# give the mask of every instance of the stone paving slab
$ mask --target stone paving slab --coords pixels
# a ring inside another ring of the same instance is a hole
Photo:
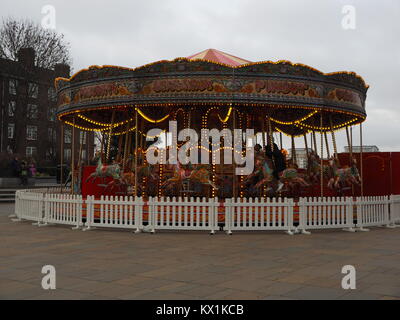
[[[301,299],[347,299],[351,300],[400,299],[400,229],[372,228],[370,232],[347,233],[339,230],[313,231],[311,235],[288,236],[282,232],[239,232],[229,236],[222,232],[212,236],[204,232],[158,232],[153,235],[147,233],[137,234],[124,231],[99,229],[88,232],[76,231],[64,226],[36,227],[28,222],[12,222],[8,217],[14,210],[12,204],[0,204],[0,299],[154,299],[158,300],[171,299],[266,299],[282,300]],[[354,265],[357,272],[356,290],[342,290],[341,285],[341,268],[346,264]],[[54,265],[57,273],[57,290],[45,290],[41,288],[41,270],[44,265]]]

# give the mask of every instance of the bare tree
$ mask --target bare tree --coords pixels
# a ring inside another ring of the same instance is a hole
[[[71,65],[72,61],[69,51],[69,43],[64,40],[64,35],[56,32],[50,29],[45,29],[31,20],[17,20],[10,17],[4,19],[0,28],[0,57],[16,61],[18,57],[18,51],[22,48],[33,48],[35,51],[35,65],[41,67],[49,69],[54,68],[54,65],[60,63]]]

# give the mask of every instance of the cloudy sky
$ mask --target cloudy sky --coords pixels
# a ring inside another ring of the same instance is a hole
[[[400,105],[398,96],[400,71],[400,0],[326,0],[322,1],[300,0],[195,0],[148,0],[144,1],[100,0],[71,1],[51,0],[0,0],[0,15],[32,19],[40,23],[44,16],[41,11],[44,5],[53,5],[56,11],[56,30],[64,34],[71,47],[74,72],[94,64],[102,65],[107,64],[134,67],[158,60],[184,57],[208,48],[215,48],[252,61],[285,59],[310,65],[324,72],[343,71],[353,71],[361,75],[370,86],[366,104],[368,117],[363,127],[364,144],[377,145],[381,151],[400,151]],[[356,10],[356,29],[346,30],[342,27],[342,7],[351,4]],[[345,132],[338,133],[339,152],[345,144]],[[359,139],[357,126],[354,130],[355,145]]]

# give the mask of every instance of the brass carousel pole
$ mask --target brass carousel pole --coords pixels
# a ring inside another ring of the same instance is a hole
[[[266,146],[265,141],[265,124],[266,118],[265,111],[262,116],[262,144],[263,148]]]
[[[80,137],[79,135],[80,146],[78,158],[77,169],[78,167],[78,181],[81,181],[82,175],[82,163],[81,165],[82,160],[83,144],[84,139],[83,141],[85,131],[80,130],[79,133]],[[78,184],[81,185],[81,183]],[[78,191],[80,189],[79,187]]]
[[[61,165],[60,172],[60,181],[61,187],[60,191],[62,195],[63,192],[63,188],[64,182],[63,184],[64,176],[64,167],[63,169],[64,163],[64,122],[61,122],[61,139],[60,158]]]
[[[323,196],[323,133],[322,129],[323,125],[323,118],[322,111],[321,109],[320,119],[320,123],[321,145],[320,164],[320,170],[321,194],[321,199]]]
[[[108,163],[110,159],[110,151],[112,135],[112,130],[114,125],[115,117],[115,110],[114,108],[112,115],[111,125],[110,128],[108,136],[107,147],[106,162]]]
[[[316,135],[315,131],[312,131],[312,135],[314,147],[315,153],[317,153],[318,147],[317,149]]]
[[[351,160],[352,158],[352,145],[349,132],[348,126],[346,126],[346,131],[348,146],[349,152],[350,162],[353,160]]]
[[[266,119],[265,108],[264,111],[262,115],[262,150],[266,150],[265,131],[265,123]],[[266,196],[266,192],[267,188],[265,185],[263,188],[262,195],[262,197],[264,197]]]
[[[128,143],[129,131],[130,127],[130,125],[129,121],[126,125],[126,131],[124,145],[123,160],[122,167],[122,172],[126,171],[125,170],[127,158]]]
[[[362,130],[362,122],[360,122],[360,171],[361,189],[361,196],[364,196],[363,179],[363,147]]]
[[[305,132],[303,136],[304,138],[304,140],[306,152],[307,159],[308,159],[309,153],[308,147],[307,136],[306,137],[307,132]]]
[[[338,161],[339,159],[337,151],[337,148],[335,134],[333,130],[332,117],[331,115],[330,117],[330,124],[331,134],[333,145],[334,151],[333,149],[334,153],[334,159],[335,157]]]
[[[295,144],[294,135],[291,135],[291,140],[292,152],[291,156],[292,164],[295,165],[297,161],[295,146]]]
[[[101,161],[104,165],[105,162],[104,151],[104,133],[102,132],[100,132],[101,138],[101,144],[100,155]]]
[[[75,173],[75,117],[74,115],[73,120],[72,136],[71,143],[71,194],[74,194]]]
[[[138,181],[137,176],[138,176],[137,165],[138,153],[137,155],[138,137],[138,113],[136,108],[135,110],[135,153],[134,151],[135,159],[134,157],[135,165],[135,182],[134,195],[136,198],[137,194],[137,189],[138,191],[137,185]]]
[[[327,153],[328,160],[330,157],[330,151],[328,141],[327,134],[325,130],[324,134],[326,147]]]
[[[236,175],[235,164],[233,164],[233,170],[232,174],[233,182],[233,198],[236,198]],[[234,107],[232,105],[233,119],[233,132],[235,132],[236,122],[236,112]],[[232,142],[233,148],[234,146],[234,138]]]
[[[120,162],[122,158],[122,149],[121,151],[122,147],[123,139],[123,135],[121,135],[123,134],[119,135],[118,143],[117,158],[117,162]]]

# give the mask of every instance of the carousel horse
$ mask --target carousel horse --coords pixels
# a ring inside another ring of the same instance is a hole
[[[98,164],[95,171],[91,174],[89,176],[86,180],[87,183],[90,179],[92,182],[97,178],[102,178],[111,177],[114,179],[120,179],[121,173],[121,168],[119,163],[115,163],[111,165],[103,165],[101,159],[98,159]]]
[[[339,168],[338,165],[338,160],[334,157],[329,160],[330,166],[333,172],[333,177],[331,177],[328,183],[328,187],[334,190],[340,191],[343,187],[355,185],[360,186],[361,184],[361,180],[356,161],[353,157],[351,167],[347,167]]]
[[[128,172],[126,172],[122,173],[122,175],[114,179],[108,183],[105,189],[106,191],[109,187],[112,190],[117,187],[122,188],[120,187],[127,188],[128,188],[134,185],[135,183],[135,176],[134,172],[130,171]]]
[[[187,173],[187,170],[184,169],[178,161],[177,164],[172,165],[173,169],[173,176],[165,181],[161,186],[162,189],[170,190],[175,186],[176,186],[181,189],[184,180],[189,178],[190,174]]]
[[[132,187],[136,184],[135,177],[135,170],[130,170],[123,173],[118,177],[114,178],[111,182],[110,181],[105,189],[109,188],[113,189],[116,187],[125,187],[127,188]],[[137,183],[139,192],[143,189],[142,183],[141,182],[143,178],[148,178],[153,181],[157,180],[157,176],[155,174],[154,170],[154,166],[147,164],[138,167],[137,172],[138,172],[137,176],[138,180]]]
[[[210,180],[210,175],[211,175],[210,171],[207,166],[208,165],[202,165],[198,164],[200,165],[195,165],[188,178],[191,181],[198,182],[202,184],[209,185],[218,191],[218,187]]]
[[[307,173],[308,179],[311,184],[315,183],[315,184],[320,182],[321,170],[321,165],[319,156],[314,152],[316,151],[311,150],[308,155],[307,162]],[[331,178],[333,174],[330,166],[323,166],[323,174],[327,179]]]
[[[289,162],[288,167],[288,168],[283,171],[280,175],[280,180],[287,186],[289,190],[294,190],[297,185],[301,187],[306,187],[310,186],[298,171],[296,167],[297,167],[293,162]]]
[[[256,154],[255,159],[255,167],[252,173],[247,176],[242,182],[243,186],[251,188],[252,187],[258,190],[265,185],[268,185],[268,190],[272,189],[270,185],[271,185],[274,180],[273,171],[273,165],[271,160],[259,154]]]

